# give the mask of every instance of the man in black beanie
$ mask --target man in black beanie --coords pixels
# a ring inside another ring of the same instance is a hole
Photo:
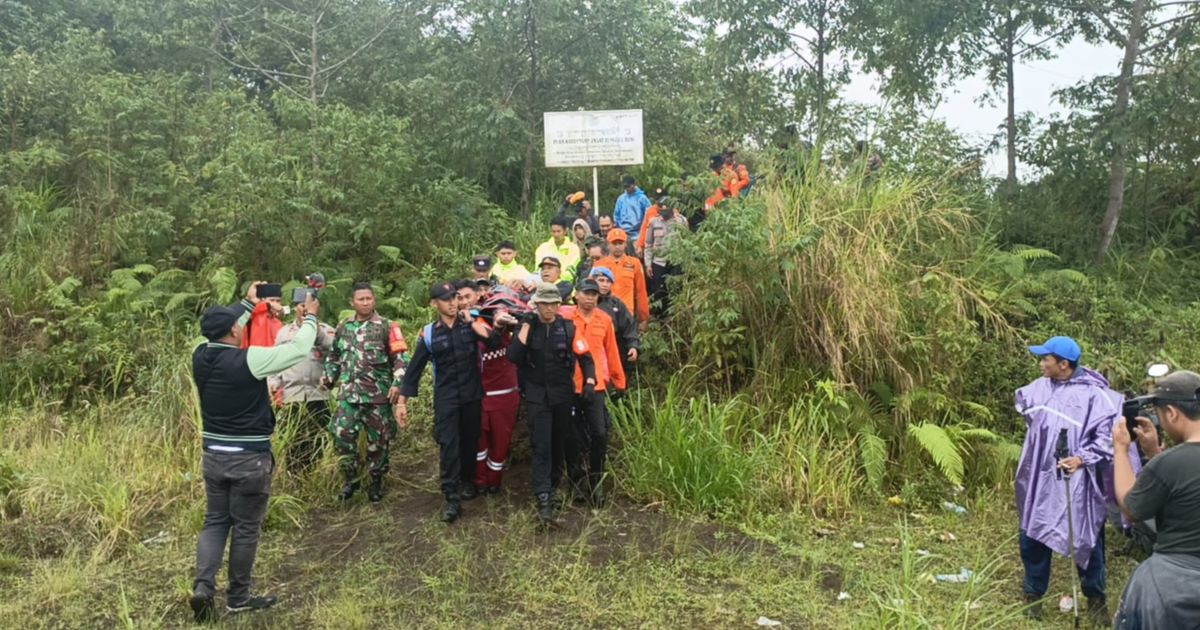
[[[250,582],[262,522],[266,514],[274,463],[270,441],[276,423],[266,379],[307,359],[317,334],[319,302],[310,293],[304,305],[306,315],[303,324],[291,343],[273,347],[240,348],[246,322],[260,299],[257,292],[261,283],[253,283],[241,303],[232,307],[214,306],[203,312],[200,329],[209,342],[197,347],[193,355],[193,374],[199,397],[203,426],[203,472],[207,501],[204,525],[198,541],[195,579],[190,604],[197,622],[216,621],[215,579],[221,565],[227,538],[231,538],[229,552],[229,584],[225,609],[230,613],[264,609],[276,604],[276,597],[250,595]]]

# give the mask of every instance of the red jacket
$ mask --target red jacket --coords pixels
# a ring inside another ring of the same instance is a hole
[[[278,332],[284,326],[283,322],[271,315],[269,309],[269,304],[265,301],[260,301],[254,308],[245,329],[242,340],[242,348],[257,347],[273,347]]]

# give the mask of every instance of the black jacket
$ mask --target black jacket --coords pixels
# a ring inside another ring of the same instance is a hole
[[[199,396],[203,428],[203,441],[205,446],[234,447],[249,451],[269,452],[271,448],[270,438],[276,422],[266,381],[254,376],[247,364],[247,350],[220,344],[202,344],[193,353],[193,373]]]
[[[597,307],[612,318],[619,348],[623,359],[631,348],[640,349],[640,345],[637,321],[624,303],[610,294],[599,298]]]
[[[529,403],[550,406],[574,402],[576,397],[575,369],[577,364],[582,371],[584,380],[595,379],[594,364],[586,345],[586,340],[580,339],[584,345],[582,351],[576,344],[576,331],[574,323],[558,315],[554,323],[546,324],[533,316],[527,342],[522,344],[519,334],[514,336],[507,355],[510,361],[517,365],[520,372],[523,393]]]
[[[498,334],[482,341],[468,322],[458,319],[453,327],[447,327],[440,318],[431,325],[430,335],[431,347],[426,342],[425,328],[419,331],[414,353],[407,367],[400,389],[402,395],[409,398],[418,396],[419,383],[426,364],[433,362],[434,412],[448,411],[459,405],[482,400],[484,393],[482,384],[480,346],[481,341],[489,348],[499,345]]]

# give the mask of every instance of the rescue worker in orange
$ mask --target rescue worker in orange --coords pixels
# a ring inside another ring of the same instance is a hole
[[[737,150],[732,146],[728,146],[724,153],[725,169],[727,169],[732,176],[730,180],[729,187],[730,196],[736,198],[744,195],[750,185],[750,178],[747,167],[739,162],[737,158]]]
[[[650,317],[645,268],[638,258],[626,254],[626,246],[628,237],[625,231],[619,228],[613,228],[609,233],[607,239],[610,246],[610,252],[608,256],[596,262],[595,266],[605,267],[612,271],[614,278],[612,294],[622,301],[636,317],[644,328]]]
[[[590,502],[595,506],[603,505],[604,498],[602,483],[608,443],[609,417],[605,406],[606,392],[626,389],[626,380],[612,318],[598,307],[599,287],[596,281],[589,278],[581,281],[576,291],[576,306],[570,315],[577,331],[583,334],[589,347],[594,366],[596,382],[594,391],[581,393],[574,416],[575,427],[567,445],[567,469],[574,488],[573,500],[577,503]],[[583,452],[588,454],[586,470],[583,465]]]
[[[637,240],[636,239],[635,255],[641,258],[644,251],[648,224],[656,217],[660,215],[663,200],[667,198],[666,191],[661,188],[656,188],[653,196],[654,204],[647,209]]]
[[[715,154],[711,157],[709,167],[711,172],[719,178],[718,186],[714,191],[705,201],[704,210],[709,210],[715,207],[726,199],[734,196],[733,186],[737,176],[736,172],[727,165],[725,156],[721,154]]]

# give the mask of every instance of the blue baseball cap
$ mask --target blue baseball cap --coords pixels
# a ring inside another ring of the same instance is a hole
[[[599,267],[595,267],[591,270],[590,275],[592,277],[599,275],[607,277],[610,282],[615,282],[615,278],[613,272],[606,267],[601,266]]]
[[[1080,347],[1076,341],[1069,337],[1063,336],[1057,336],[1051,338],[1041,345],[1027,347],[1030,352],[1039,357],[1050,355],[1054,355],[1062,359],[1074,362],[1078,362],[1082,354]]]

